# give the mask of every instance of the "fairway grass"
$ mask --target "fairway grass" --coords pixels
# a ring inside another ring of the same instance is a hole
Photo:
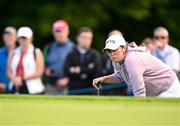
[[[0,126],[120,126],[118,125],[127,126],[180,126],[180,99],[171,99],[149,98],[145,98],[123,97],[107,97],[99,96],[101,97],[93,96],[38,96],[14,95],[0,95]]]

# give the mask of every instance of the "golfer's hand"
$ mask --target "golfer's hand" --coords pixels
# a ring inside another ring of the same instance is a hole
[[[104,77],[100,77],[93,80],[93,86],[97,89],[99,89],[99,86],[103,83],[104,79]]]

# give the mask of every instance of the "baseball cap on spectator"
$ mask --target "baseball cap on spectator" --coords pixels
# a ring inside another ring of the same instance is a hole
[[[120,35],[112,35],[106,40],[105,44],[106,42],[105,48],[101,51],[104,52],[109,49],[110,50],[117,50],[120,46],[124,46],[127,45],[125,39]]]
[[[67,21],[63,20],[58,20],[54,22],[53,27],[53,31],[60,31],[65,30],[69,28]]]
[[[32,38],[33,37],[33,33],[31,29],[28,27],[20,27],[18,30],[17,34],[18,38],[23,37],[28,38]]]
[[[9,33],[13,35],[16,35],[16,29],[14,27],[10,26],[9,26],[4,29],[4,33]]]

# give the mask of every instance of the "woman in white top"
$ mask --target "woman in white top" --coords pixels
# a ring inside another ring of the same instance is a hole
[[[32,30],[28,27],[20,27],[17,33],[18,41],[20,45],[9,57],[7,73],[9,78],[11,81],[12,89],[12,93],[29,94],[39,94],[44,92],[44,85],[42,84],[41,77],[43,73],[44,69],[43,55],[42,54],[41,50],[34,47],[32,43],[33,39],[33,34]]]

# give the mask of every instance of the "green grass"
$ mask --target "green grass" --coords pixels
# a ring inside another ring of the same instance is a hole
[[[62,126],[120,126],[118,125],[127,126],[180,126],[180,99],[171,99],[149,98],[145,98],[123,97],[116,97],[78,96],[36,96],[14,95],[0,95],[0,126]]]

